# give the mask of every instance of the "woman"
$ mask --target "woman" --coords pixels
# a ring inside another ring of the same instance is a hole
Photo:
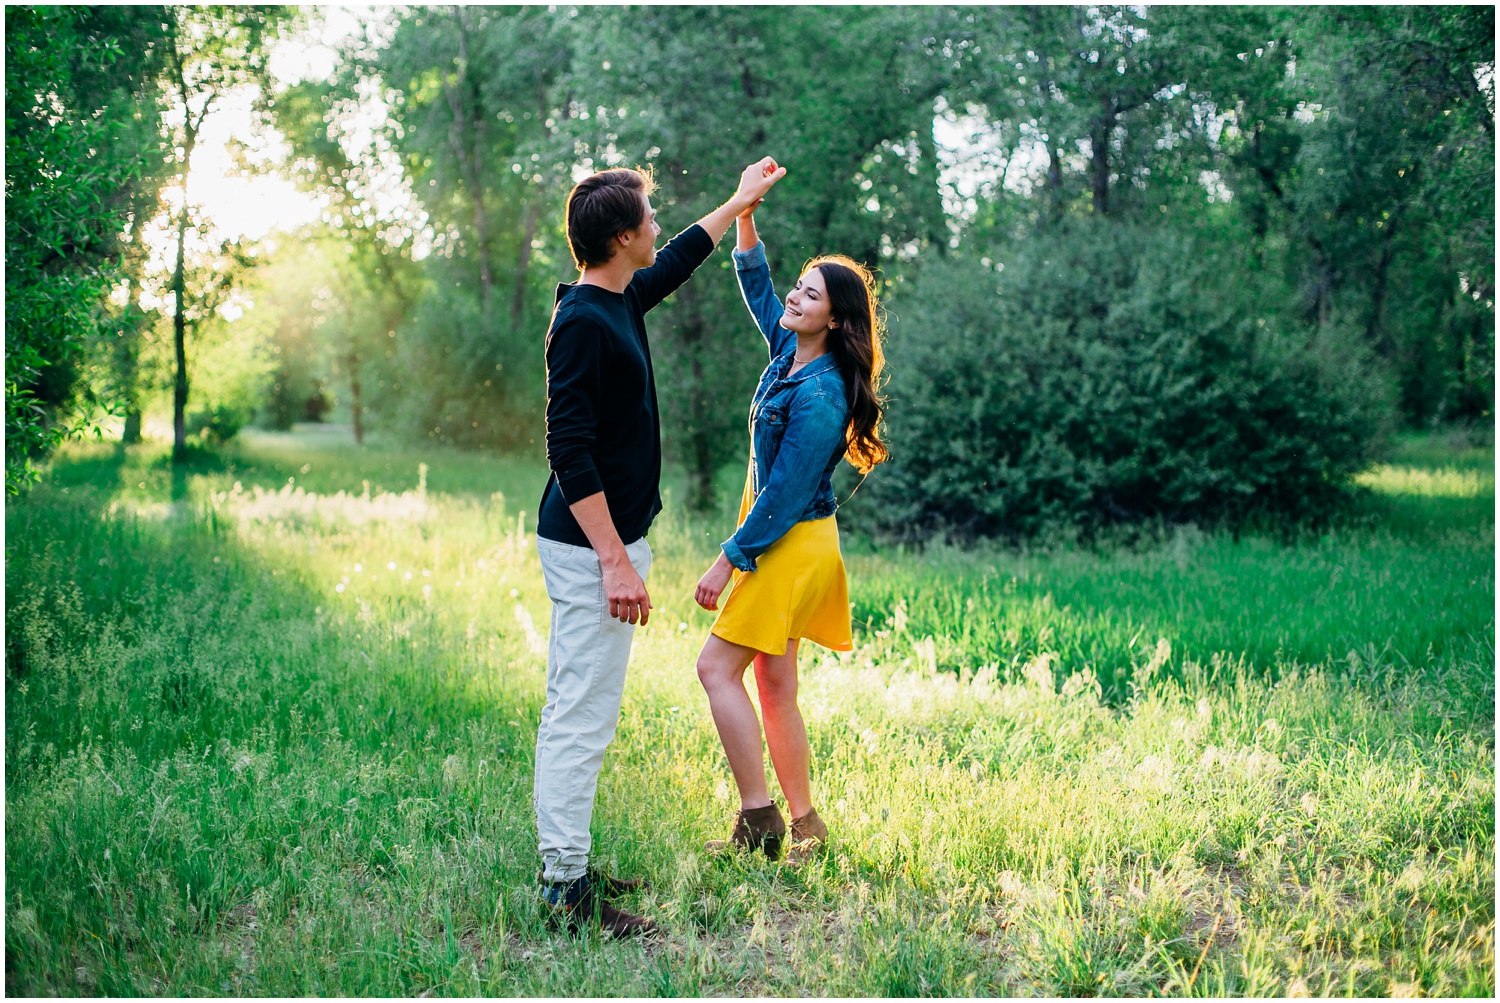
[[[705,609],[720,611],[696,664],[741,800],[729,843],[777,857],[787,832],[786,822],[768,793],[761,752],[761,727],[743,684],[744,669],[753,662],[771,760],[791,815],[791,852],[799,857],[824,845],[828,833],[811,800],[808,739],[797,701],[797,651],[802,638],[841,652],[852,648],[846,578],[838,541],[831,475],[842,457],[865,474],[888,455],[877,431],[883,408],[876,389],[883,362],[872,277],[866,268],[843,256],[824,256],[810,263],[783,305],[777,298],[754,222],[754,205],[737,219],[736,269],[744,299],[769,346],[771,361],[761,378],[750,409],[751,455],[738,528],[697,586],[695,600]]]

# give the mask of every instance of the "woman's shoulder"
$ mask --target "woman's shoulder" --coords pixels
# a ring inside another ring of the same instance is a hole
[[[847,394],[843,373],[836,364],[799,383],[797,397],[799,402],[818,402],[830,409],[842,413],[847,411]]]

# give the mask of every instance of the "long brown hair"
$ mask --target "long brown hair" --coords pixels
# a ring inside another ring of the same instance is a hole
[[[832,317],[837,323],[829,332],[827,343],[843,374],[849,411],[849,422],[845,432],[847,460],[864,475],[890,456],[881,438],[880,428],[885,402],[879,392],[884,359],[882,346],[883,336],[873,275],[865,266],[843,255],[825,255],[813,259],[807,267],[819,269],[826,285]]]

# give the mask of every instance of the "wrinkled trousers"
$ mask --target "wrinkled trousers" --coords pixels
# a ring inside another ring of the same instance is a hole
[[[534,795],[539,844],[545,881],[568,881],[584,875],[591,846],[590,824],[602,758],[615,733],[635,626],[609,616],[600,563],[595,550],[537,537],[536,543],[552,610],[548,648],[546,703],[541,716],[536,745]],[[644,582],[649,572],[652,554],[644,537],[626,546],[627,556]]]

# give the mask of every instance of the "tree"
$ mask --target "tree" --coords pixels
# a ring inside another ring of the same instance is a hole
[[[336,341],[331,360],[348,382],[354,440],[362,445],[365,433],[367,364],[373,359],[395,355],[390,345],[420,295],[421,283],[409,253],[413,226],[421,226],[417,219],[380,217],[370,196],[382,166],[375,150],[346,150],[340,125],[358,103],[341,78],[323,82],[304,82],[278,95],[273,104],[276,125],[294,150],[294,176],[302,187],[317,194],[324,205],[324,222],[302,239],[325,254],[328,284],[323,291],[305,297],[304,308],[311,304],[324,341]],[[295,364],[289,352],[283,367]]]
[[[10,494],[36,475],[32,464],[62,438],[81,427],[65,414],[74,396],[85,346],[108,331],[103,299],[118,280],[121,238],[154,189],[159,140],[155,130],[155,73],[160,65],[165,8],[13,7],[6,9],[6,486]]]
[[[1337,312],[1361,328],[1370,344],[1399,374],[1403,410],[1410,421],[1487,414],[1493,395],[1493,367],[1473,364],[1492,355],[1494,280],[1494,13],[1492,8],[1327,9],[1299,19],[1292,37],[1301,54],[1294,95],[1309,118],[1297,163],[1301,181],[1288,196],[1295,233],[1311,251],[1312,308],[1321,322]]]
[[[663,220],[683,227],[722,201],[744,164],[771,153],[790,168],[760,217],[783,290],[807,256],[837,250],[896,271],[921,248],[944,240],[946,227],[937,193],[931,122],[933,102],[964,55],[937,30],[951,20],[950,12],[887,8],[661,8],[596,11],[579,38],[572,127],[591,168],[635,163],[655,166]],[[723,259],[721,277],[700,276],[673,296],[652,328],[669,448],[689,469],[688,507],[701,509],[712,505],[714,474],[744,451],[741,408],[764,360],[764,346],[751,330]]]
[[[264,86],[266,43],[282,12],[281,8],[264,6],[173,7],[168,33],[166,86],[182,122],[171,127],[176,166],[175,248],[171,282],[175,378],[173,397],[173,459],[182,459],[186,449],[186,410],[190,388],[186,350],[187,333],[192,316],[203,317],[208,311],[194,308],[189,299],[187,248],[190,230],[201,235],[204,221],[196,218],[187,196],[187,179],[203,122],[229,90],[243,86]]]
[[[541,337],[551,306],[551,283],[565,276],[567,254],[560,227],[548,219],[571,184],[572,140],[559,125],[568,117],[567,78],[573,63],[569,11],[540,8],[438,8],[423,9],[400,24],[388,46],[351,62],[351,71],[384,91],[391,121],[386,135],[433,230],[433,252],[421,269],[426,280],[396,341],[395,354],[406,362],[399,422],[432,438],[461,444],[527,447],[539,440]]]

